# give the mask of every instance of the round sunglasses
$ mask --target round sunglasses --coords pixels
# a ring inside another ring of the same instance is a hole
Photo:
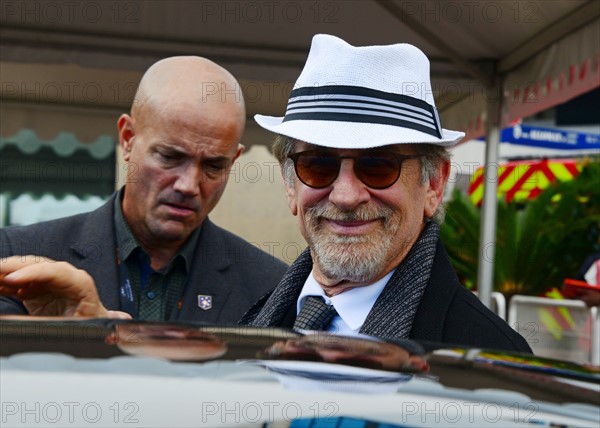
[[[384,189],[393,185],[400,176],[402,163],[408,159],[421,158],[422,154],[410,155],[404,155],[392,152],[374,152],[353,156],[342,156],[317,150],[309,150],[287,155],[294,163],[296,174],[301,182],[312,188],[324,188],[329,186],[337,179],[343,159],[352,159],[354,163],[354,172],[358,179],[367,186],[374,189]]]

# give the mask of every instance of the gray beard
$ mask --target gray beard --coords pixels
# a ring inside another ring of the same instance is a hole
[[[385,207],[362,207],[351,212],[344,212],[332,206],[313,206],[306,211],[308,239],[311,244],[313,260],[322,274],[329,278],[361,283],[370,282],[381,275],[389,262],[389,253],[393,240],[398,238],[400,225],[392,209]],[[322,226],[322,218],[341,221],[361,221],[377,219],[383,222],[384,227],[376,233],[360,236],[342,236],[326,231]]]

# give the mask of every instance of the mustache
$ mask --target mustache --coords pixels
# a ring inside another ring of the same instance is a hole
[[[371,221],[379,219],[388,219],[393,215],[393,211],[390,207],[372,205],[370,206],[361,206],[351,211],[343,211],[333,205],[328,204],[326,205],[316,205],[307,209],[307,216],[312,219],[317,220],[315,219],[325,218],[329,220],[353,222],[358,221]]]

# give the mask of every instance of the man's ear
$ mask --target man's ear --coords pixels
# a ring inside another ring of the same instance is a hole
[[[237,152],[236,153],[233,159],[233,161],[232,163],[239,158],[239,157],[245,150],[245,146],[241,144],[238,144]]]
[[[119,143],[123,151],[125,161],[129,161],[135,133],[133,126],[133,118],[127,114],[122,114],[118,120],[117,124],[119,137]]]
[[[443,163],[438,168],[438,175],[436,179],[429,179],[427,186],[427,191],[424,209],[424,218],[432,218],[438,207],[442,202],[444,191],[450,172],[450,162],[448,161]]]
[[[288,205],[292,214],[296,216],[298,212],[297,200],[296,195],[296,190],[293,181],[291,182],[287,179],[285,174],[284,167],[281,167],[281,172],[285,188]]]

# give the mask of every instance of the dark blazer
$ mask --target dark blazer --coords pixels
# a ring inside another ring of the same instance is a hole
[[[500,318],[482,304],[474,294],[461,285],[441,241],[438,240],[431,276],[420,302],[415,316],[409,338],[419,341],[444,343],[463,346],[532,353],[531,349],[523,337],[511,328]],[[286,307],[277,312],[264,323],[271,326],[292,327],[296,316],[296,301],[305,282],[312,268],[312,260],[309,252],[305,251],[292,265],[282,280],[278,287],[287,287],[292,297],[286,303]],[[387,302],[382,302],[381,296],[375,303],[360,332],[376,336],[372,331],[381,331],[382,325],[388,333],[384,339],[396,340],[401,338],[394,336],[393,331],[398,322],[391,308],[398,307]],[[258,315],[265,308],[271,294],[262,297],[239,322],[244,325],[256,325],[267,326],[262,323],[254,323]],[[392,286],[393,276],[385,287]],[[278,302],[269,301],[268,305],[277,305]]]
[[[253,302],[277,285],[287,268],[285,264],[231,233],[215,225],[207,219],[203,223],[183,299],[183,305],[180,311],[172,311],[172,320],[228,324],[235,324]],[[116,239],[114,225],[114,195],[102,206],[93,212],[27,226],[13,226],[0,229],[0,257],[15,255],[37,255],[60,261],[66,261],[88,272],[95,281],[100,298],[107,309],[120,310],[120,284],[116,258]],[[25,307],[17,300],[0,297],[0,314],[27,314]],[[212,295],[212,309],[206,310],[198,308],[198,295]]]

